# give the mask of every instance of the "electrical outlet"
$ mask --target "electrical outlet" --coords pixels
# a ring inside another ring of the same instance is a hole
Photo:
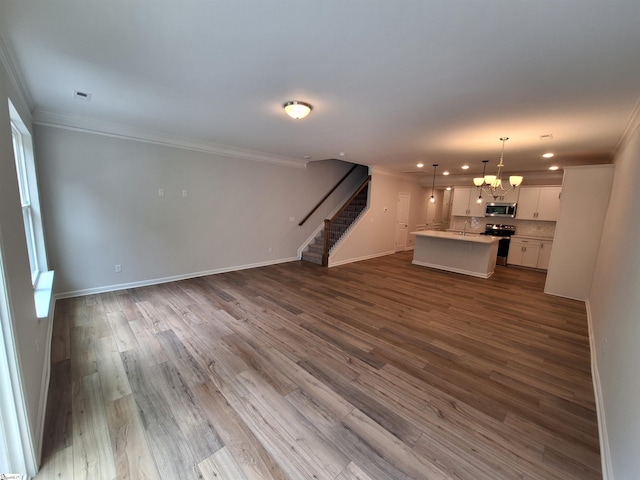
[[[182,197],[187,197],[188,195],[188,191],[185,189],[183,189],[182,192]]]
[[[268,252],[270,255],[272,252],[272,247],[269,247]]]
[[[603,339],[601,350],[603,354],[606,351],[607,339],[608,338],[604,338],[604,341]]]
[[[160,188],[159,190],[158,188],[158,195],[159,197],[163,197],[165,193],[164,189]]]
[[[120,264],[116,264],[115,267],[115,273],[121,273],[122,269],[122,266]]]

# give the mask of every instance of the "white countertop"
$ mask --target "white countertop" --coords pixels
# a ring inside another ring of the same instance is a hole
[[[523,235],[515,234],[517,235],[512,235],[511,238],[516,238],[537,240],[544,241],[553,241],[553,237],[536,236],[532,235]]]
[[[499,241],[499,237],[485,235],[481,235],[476,233],[467,233],[465,236],[459,233],[428,230],[424,230],[422,231],[410,232],[418,237],[419,236],[446,239],[478,243],[489,244],[495,243]]]
[[[467,232],[467,235],[473,234],[474,235],[478,235],[484,232],[484,230],[475,230],[467,229],[466,234]],[[452,229],[450,228],[445,230],[448,232],[461,233],[462,231],[462,229]]]

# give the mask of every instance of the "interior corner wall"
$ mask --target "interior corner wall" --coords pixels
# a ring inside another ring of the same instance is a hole
[[[395,249],[395,235],[398,206],[398,193],[403,192],[410,193],[409,232],[415,231],[416,225],[425,223],[427,211],[427,193],[418,181],[406,175],[381,171],[374,168],[372,172],[372,177],[369,202],[369,207],[359,221],[331,255],[331,264],[336,265],[393,253]],[[407,234],[407,248],[413,247],[416,236]]]
[[[352,174],[302,228],[297,224],[350,168],[351,164],[335,160],[313,162],[302,168],[281,166],[144,142],[47,126],[35,125],[35,147],[50,268],[56,269],[56,294],[67,296],[119,288],[124,285],[146,284],[210,272],[225,271],[297,259],[297,250],[334,208],[352,190],[359,179]],[[116,273],[116,265],[121,266],[121,272]]]
[[[49,326],[47,321],[38,321],[35,309],[34,294],[31,279],[31,272],[26,245],[26,239],[17,181],[16,167],[12,144],[8,100],[9,98],[22,117],[27,128],[31,128],[29,108],[21,102],[21,97],[13,86],[3,64],[0,62],[0,173],[0,247],[3,259],[4,273],[8,296],[7,301],[11,315],[10,321],[16,350],[18,354],[17,362],[21,377],[23,394],[31,445],[25,450],[33,450],[33,458],[25,459],[27,463],[37,464],[37,456],[39,449],[38,431],[41,418],[40,408],[46,395],[46,387],[43,392],[43,379],[47,374],[48,359],[45,359],[45,346]]]
[[[605,436],[604,454],[610,454],[610,466],[613,476],[604,476],[610,480],[631,480],[640,478],[640,457],[637,452],[640,441],[640,337],[640,256],[638,249],[640,242],[640,216],[638,212],[640,200],[640,128],[636,127],[628,137],[615,160],[615,171],[608,211],[606,217],[588,303],[592,325],[596,372],[600,380],[601,412],[604,416]]]

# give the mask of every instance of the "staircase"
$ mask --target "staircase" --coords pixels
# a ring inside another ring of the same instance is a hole
[[[302,260],[320,265],[322,265],[322,259],[324,247],[324,230],[322,230],[307,247],[302,254]]]
[[[371,177],[368,177],[358,190],[345,204],[332,219],[325,220],[325,228],[315,237],[313,241],[302,254],[302,260],[326,266],[328,265],[329,254],[334,247],[367,207],[368,189]],[[328,238],[324,237],[328,234]]]

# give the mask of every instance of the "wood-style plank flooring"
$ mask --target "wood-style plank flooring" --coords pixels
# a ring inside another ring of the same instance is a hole
[[[581,302],[544,295],[544,273],[502,266],[487,280],[411,266],[412,252],[403,253],[328,269],[300,261],[130,290],[57,301],[52,349],[52,369],[41,472],[36,479],[153,479],[172,480],[215,479],[370,480],[393,479],[537,480],[602,479],[585,308]]]

